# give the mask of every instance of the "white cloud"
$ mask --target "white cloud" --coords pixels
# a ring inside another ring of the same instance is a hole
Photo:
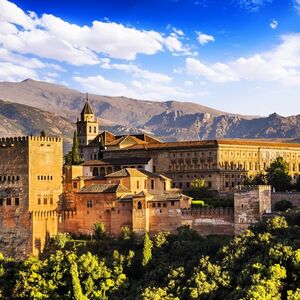
[[[185,49],[182,44],[180,40],[175,36],[174,36],[171,35],[164,39],[164,43],[167,48],[170,52],[180,52],[187,53],[189,52],[188,49]]]
[[[184,85],[188,87],[190,87],[194,85],[192,81],[184,81]]]
[[[131,64],[109,64],[107,63],[104,65],[106,69],[114,69],[124,71],[131,74],[136,78],[148,80],[154,82],[169,83],[172,79],[171,77],[164,74],[155,72],[151,72],[147,70],[142,69],[135,65]]]
[[[14,4],[6,0],[0,0],[0,39],[3,47],[8,50],[17,52],[21,54],[33,54],[45,58],[66,62],[73,65],[94,65],[102,62],[100,61],[99,54],[118,59],[134,60],[138,54],[152,55],[167,48],[173,54],[189,54],[188,49],[179,41],[178,36],[184,36],[183,30],[173,28],[175,36],[164,37],[161,33],[150,30],[141,30],[119,24],[109,21],[104,22],[95,20],[91,26],[79,26],[65,21],[60,18],[50,14],[43,14],[40,18],[32,11],[27,13]]]
[[[242,57],[224,64],[219,62],[209,65],[193,58],[186,58],[186,72],[191,75],[196,75],[204,77],[209,80],[215,82],[225,82],[242,80],[253,81],[277,81],[285,85],[300,85],[300,34],[291,34],[282,36],[280,45],[267,52],[260,53],[246,58]]]
[[[277,29],[278,25],[278,21],[274,20],[272,20],[270,24],[270,27],[273,29]]]
[[[85,78],[77,76],[72,78],[81,85],[84,89],[86,91],[103,95],[118,96],[125,96],[134,98],[138,99],[157,100],[184,99],[189,99],[193,96],[191,94],[187,93],[179,87],[176,87],[163,82],[153,81],[147,80],[142,78],[133,80],[127,85],[118,82],[114,82],[106,79],[103,76],[99,75]]]
[[[300,0],[294,0],[294,6],[296,10],[300,13]]]
[[[9,23],[21,25],[24,29],[33,29],[38,22],[36,22],[35,18],[33,18],[24,13],[22,9],[21,9],[16,5],[15,4],[5,0],[0,0],[0,22],[7,22]]]
[[[192,58],[187,58],[186,61],[186,71],[189,75],[193,75],[202,76],[208,79],[208,80],[221,83],[231,81],[237,81],[238,79],[237,75],[235,73],[228,65],[221,63],[216,63],[210,66],[208,66],[196,59]]]
[[[39,79],[37,73],[33,70],[29,68],[13,64],[12,63],[0,62],[0,81],[18,81],[26,79],[26,78]]]
[[[92,76],[84,78],[85,77],[73,77],[73,79],[77,82],[89,92],[104,95],[115,96],[119,96],[126,95],[128,91],[127,92],[127,87],[121,83],[111,81],[106,79],[100,75],[96,76]]]
[[[203,33],[198,33],[198,40],[201,45],[204,45],[210,42],[214,42],[215,40],[215,39],[212,35],[208,35]]]
[[[172,28],[172,29],[174,33],[178,36],[184,36],[184,32],[180,29],[178,29],[175,27]]]

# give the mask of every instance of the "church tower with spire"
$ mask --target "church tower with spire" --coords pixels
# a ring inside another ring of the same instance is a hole
[[[87,93],[86,96],[86,101],[84,105],[83,109],[80,115],[80,119],[77,119],[76,126],[77,124],[77,133],[79,145],[80,154],[82,158],[85,158],[84,151],[85,153],[84,148],[86,147],[98,136],[99,132],[99,124],[98,120],[95,116],[94,112],[89,102],[88,95]]]

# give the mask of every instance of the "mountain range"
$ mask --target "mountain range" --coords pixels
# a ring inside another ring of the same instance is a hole
[[[132,99],[124,97],[114,97],[95,95],[88,95],[89,100],[96,114],[100,119],[101,130],[109,130],[116,134],[129,133],[147,132],[169,141],[225,138],[296,139],[300,139],[300,115],[284,117],[275,113],[265,117],[247,116],[224,112],[194,103],[174,101],[167,101],[163,102]],[[45,130],[46,134],[64,136],[66,141],[66,149],[69,147],[75,127],[74,125],[86,99],[86,95],[75,90],[55,84],[27,79],[21,82],[0,82],[0,136],[8,136],[38,134],[41,130]]]

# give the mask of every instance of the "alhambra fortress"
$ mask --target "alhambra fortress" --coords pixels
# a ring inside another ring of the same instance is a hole
[[[234,235],[242,232],[265,215],[271,212],[274,202],[281,198],[280,194],[271,192],[271,186],[243,186],[244,180],[266,170],[275,158],[281,156],[289,165],[290,174],[295,182],[300,171],[300,144],[279,143],[253,140],[221,140],[199,141],[165,142],[147,134],[117,136],[109,132],[99,132],[99,122],[87,100],[77,121],[77,132],[80,156],[84,162],[75,166],[63,165],[63,140],[58,137],[39,137],[35,136],[6,138],[0,138],[0,251],[7,255],[21,258],[31,253],[38,254],[43,250],[48,239],[58,233],[92,234],[95,222],[102,222],[110,235],[118,235],[123,226],[127,226],[139,236],[147,232],[152,234],[162,231],[173,231],[180,226],[188,225],[202,235],[213,234]],[[234,208],[210,208],[192,209],[191,204],[192,199],[184,194],[194,179],[204,179],[207,187],[221,197],[227,195],[234,195]]]

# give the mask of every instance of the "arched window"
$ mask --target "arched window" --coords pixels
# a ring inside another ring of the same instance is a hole
[[[99,176],[98,169],[99,168],[94,167],[93,170],[93,176]]]
[[[142,203],[139,201],[137,204],[137,209],[142,209]]]
[[[100,176],[103,177],[106,175],[105,170],[104,166],[103,168],[102,166],[100,169]]]

